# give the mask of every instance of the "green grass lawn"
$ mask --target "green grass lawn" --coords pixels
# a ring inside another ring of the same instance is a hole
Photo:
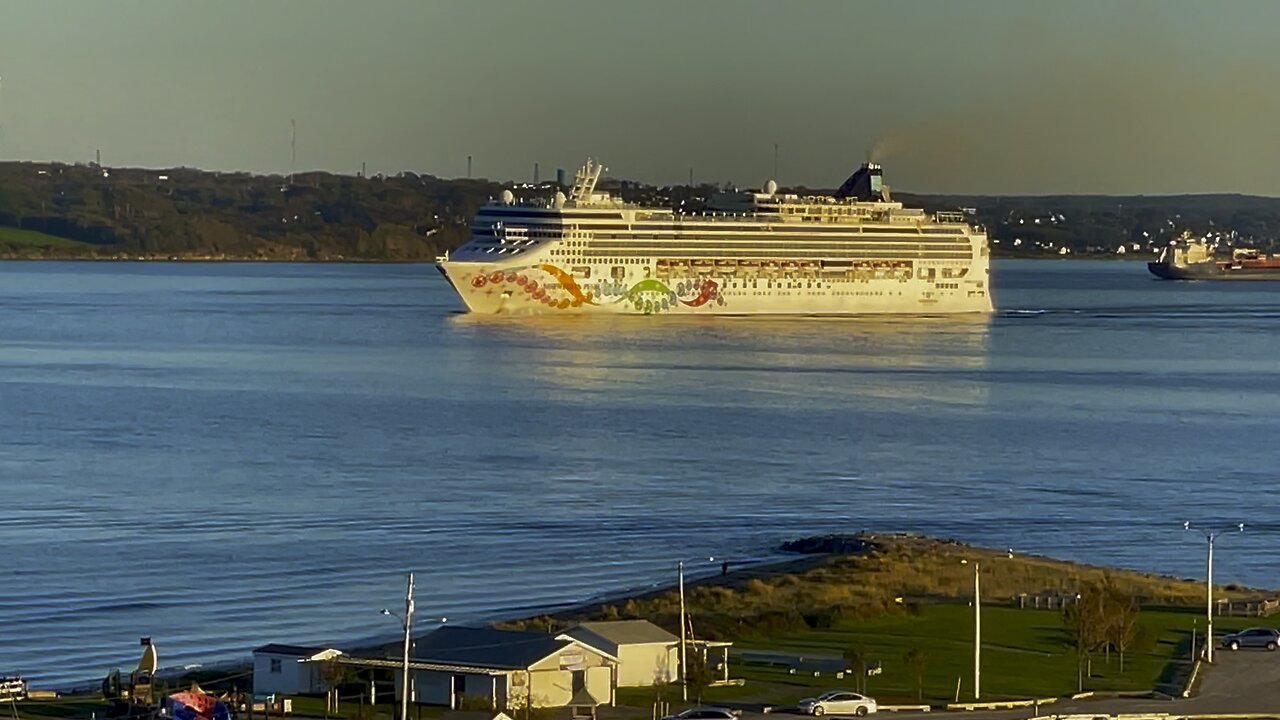
[[[383,702],[372,708],[357,701],[341,701],[337,713],[328,713],[328,717],[343,719],[361,717],[361,712],[370,713],[363,716],[372,720],[388,720],[399,714],[399,703]],[[326,717],[324,697],[313,697],[293,696],[292,701],[293,715],[301,717],[322,718]],[[439,707],[412,705],[410,711],[411,720],[437,718],[444,712],[444,708]]]
[[[12,706],[19,718],[90,718],[95,714],[99,717],[103,717],[107,706],[100,696],[89,696],[79,695],[75,696],[45,700],[29,700],[18,702]],[[0,704],[0,711],[5,715],[10,715],[12,711],[7,702]]]
[[[961,700],[972,698],[973,648],[972,608],[964,605],[922,605],[917,613],[884,616],[845,623],[834,629],[786,632],[765,640],[741,640],[736,647],[838,656],[853,644],[862,644],[870,657],[881,662],[882,674],[868,678],[868,692],[884,702],[916,702],[916,682],[904,665],[903,656],[910,648],[920,648],[929,653],[923,688],[926,703],[954,702],[957,682],[961,682]],[[984,699],[1066,696],[1077,691],[1077,666],[1058,612],[989,607],[983,610],[982,690]],[[1101,654],[1093,660],[1093,676],[1085,678],[1086,690],[1149,691],[1174,680],[1187,657],[1193,619],[1203,633],[1203,618],[1193,612],[1170,610],[1148,610],[1141,613],[1141,623],[1151,638],[1143,652],[1128,652],[1123,673],[1114,652],[1109,661]],[[853,678],[838,680],[832,675],[790,674],[787,669],[735,664],[731,675],[747,679],[744,688],[711,688],[705,697],[709,701],[736,701],[782,704],[829,689],[855,687]],[[1214,621],[1218,637],[1231,630],[1270,622],[1263,618],[1223,618]],[[652,692],[642,702],[652,704]]]
[[[39,248],[50,247],[64,249],[82,249],[87,250],[93,248],[92,244],[37,232],[9,227],[0,227],[0,243],[24,247]]]

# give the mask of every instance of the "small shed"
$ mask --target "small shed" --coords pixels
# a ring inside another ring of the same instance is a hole
[[[285,695],[322,694],[328,690],[324,677],[324,662],[342,656],[342,652],[332,648],[278,644],[267,644],[253,650],[253,686],[255,695]]]
[[[647,620],[629,620],[584,622],[568,630],[565,634],[587,645],[618,658],[617,687],[644,687],[673,682],[679,679],[679,638]]]

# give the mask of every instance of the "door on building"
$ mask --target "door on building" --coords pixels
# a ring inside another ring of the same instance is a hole
[[[571,676],[571,697],[576,695],[585,689],[586,685],[586,670],[573,670]]]
[[[465,691],[465,676],[454,674],[451,679],[450,709],[459,710],[462,702]]]

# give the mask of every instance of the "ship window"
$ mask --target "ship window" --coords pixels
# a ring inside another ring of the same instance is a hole
[[[611,275],[613,279],[620,280],[625,277],[625,267],[621,266],[613,266]]]

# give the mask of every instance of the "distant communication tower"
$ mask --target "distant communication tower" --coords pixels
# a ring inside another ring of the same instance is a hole
[[[294,175],[296,171],[296,120],[291,118],[290,122],[291,126],[291,162],[289,178],[289,184],[293,185]]]
[[[3,105],[0,103],[0,159],[4,158],[3,149],[4,132],[3,119]],[[0,91],[2,91],[2,77],[0,77]]]

